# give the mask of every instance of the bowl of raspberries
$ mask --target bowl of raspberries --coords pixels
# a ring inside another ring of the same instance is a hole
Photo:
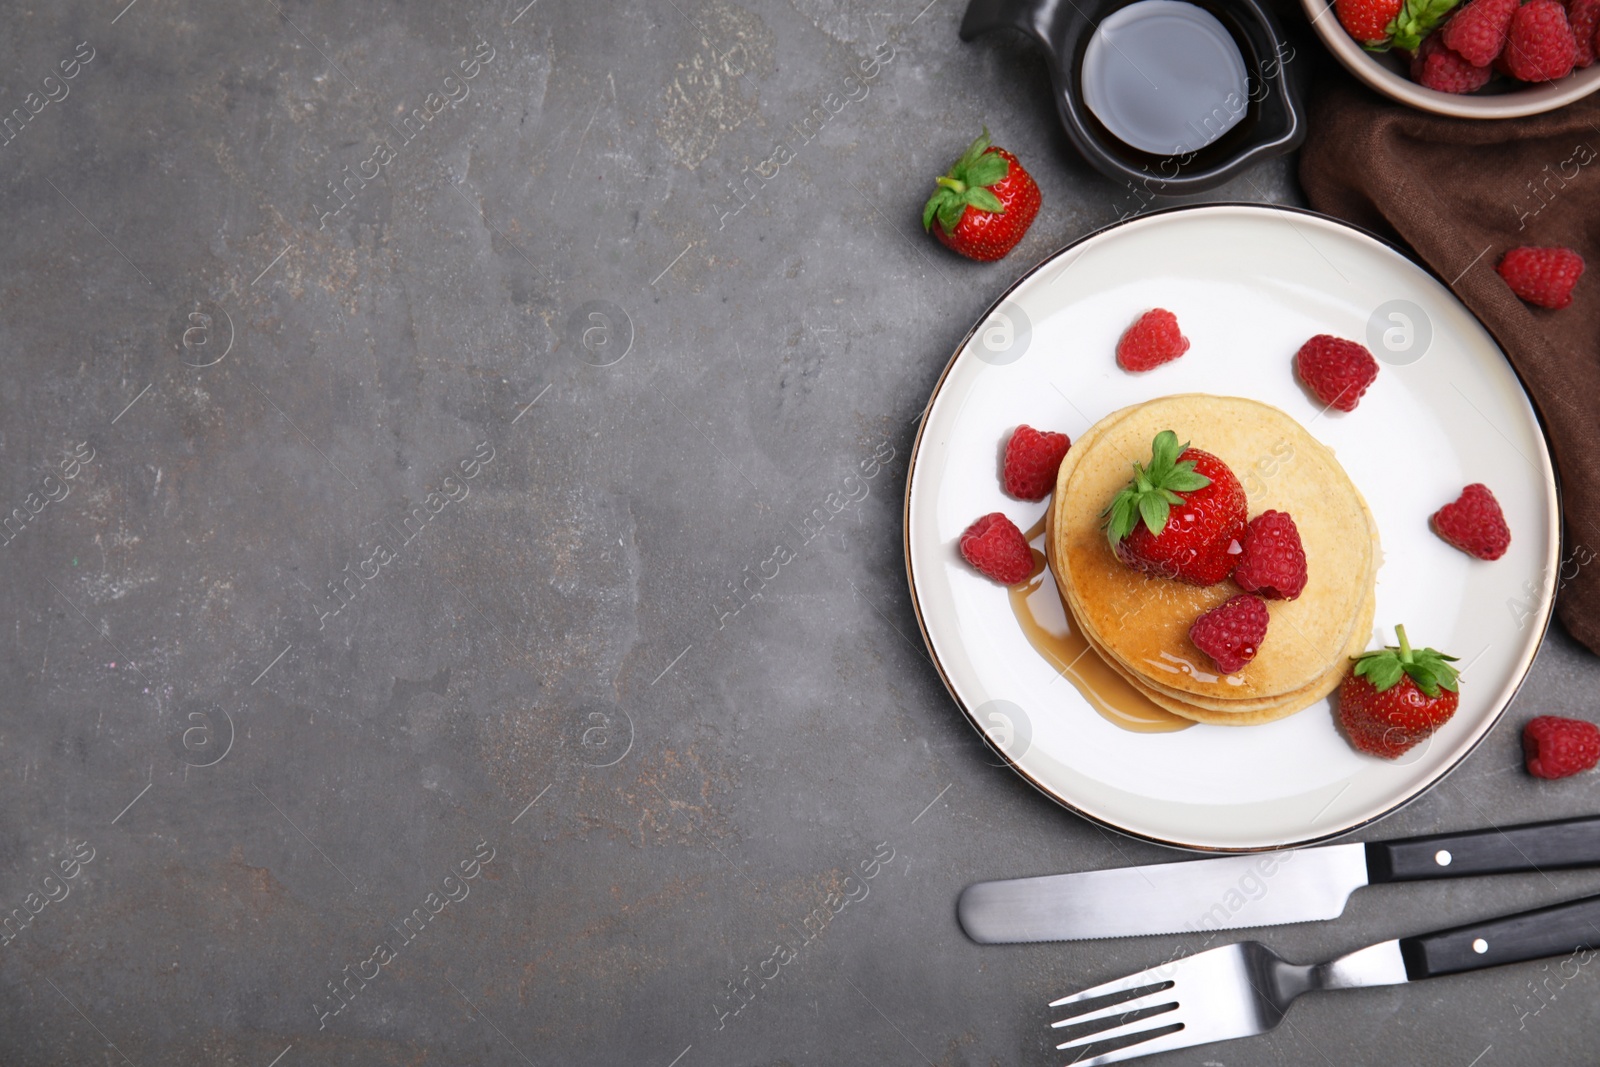
[[[1513,118],[1556,109],[1600,88],[1600,65],[1596,65],[1600,0],[1331,0],[1301,0],[1323,41],[1348,69],[1369,86],[1394,99],[1426,111],[1468,118]]]

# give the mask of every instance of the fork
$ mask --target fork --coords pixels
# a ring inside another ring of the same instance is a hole
[[[1591,946],[1600,945],[1600,895],[1448,929],[1375,944],[1324,963],[1291,965],[1258,941],[1239,942],[1185,957],[1053,1001],[1050,1007],[1067,1009],[1052,1025],[1069,1064],[1087,1067],[1203,1044],[1253,1036],[1277,1027],[1296,998],[1306,992],[1396,984],[1570,953],[1581,968],[1595,956]]]

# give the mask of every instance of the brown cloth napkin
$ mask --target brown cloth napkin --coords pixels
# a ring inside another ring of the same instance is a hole
[[[1476,121],[1435,116],[1387,100],[1346,80],[1323,79],[1313,95],[1308,138],[1300,158],[1300,180],[1312,207],[1409,246],[1487,326],[1509,356],[1544,421],[1560,478],[1566,530],[1556,612],[1572,636],[1600,654],[1600,559],[1586,566],[1600,550],[1600,93],[1550,113],[1523,119]],[[1564,245],[1581,253],[1588,264],[1569,307],[1557,311],[1530,307],[1514,296],[1494,269],[1503,251],[1519,245]]]

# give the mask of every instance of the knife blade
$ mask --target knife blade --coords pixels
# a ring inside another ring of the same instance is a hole
[[[975,883],[963,890],[958,902],[958,919],[969,938],[980,943],[1005,943],[1200,932],[1332,919],[1340,916],[1352,891],[1369,884],[1600,865],[1600,815],[1577,818],[1366,843],[1350,843],[1055,875]]]

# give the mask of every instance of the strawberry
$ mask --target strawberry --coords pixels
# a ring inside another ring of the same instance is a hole
[[[1358,751],[1394,759],[1433,733],[1454,715],[1459,702],[1457,672],[1450,664],[1456,659],[1429,648],[1412,650],[1402,626],[1395,627],[1400,645],[1357,655],[1352,669],[1340,685],[1338,717],[1351,743]]]
[[[1241,543],[1242,549],[1233,577],[1242,589],[1269,599],[1296,599],[1303,590],[1308,578],[1305,552],[1296,526],[1290,514],[1268,509],[1250,521]]]
[[[1302,345],[1295,358],[1296,369],[1299,376],[1322,403],[1346,412],[1353,411],[1364,393],[1378,375],[1379,365],[1369,351],[1359,343],[1324,334],[1312,337]]]
[[[1483,560],[1495,560],[1503,556],[1511,541],[1511,535],[1502,510],[1492,492],[1480,482],[1465,486],[1457,500],[1444,506],[1432,515],[1431,520],[1435,532],[1447,542],[1469,554]]]
[[[1575,40],[1576,50],[1576,67],[1586,68],[1594,64],[1596,57],[1595,42],[1597,27],[1600,27],[1600,0],[1571,0],[1569,7],[1569,21]]]
[[[1504,50],[1511,21],[1521,0],[1470,0],[1438,31],[1442,44],[1459,55],[1469,63],[1478,67],[1488,67]]]
[[[1370,51],[1385,51],[1392,47],[1414,52],[1435,26],[1456,4],[1459,0],[1335,0],[1334,6],[1337,17],[1346,31]]]
[[[1387,46],[1391,36],[1390,25],[1403,8],[1403,0],[1335,0],[1334,6],[1338,20],[1348,33],[1365,47]]]
[[[1240,670],[1254,658],[1267,632],[1269,615],[1264,599],[1250,594],[1239,594],[1200,616],[1191,626],[1189,636],[1195,647],[1211,658],[1223,675],[1232,674]]]
[[[1516,295],[1530,304],[1549,309],[1563,309],[1571,304],[1573,290],[1586,265],[1581,255],[1569,248],[1521,246],[1507,251],[1495,268]]]
[[[1003,483],[1006,492],[1020,499],[1032,501],[1042,500],[1053,491],[1058,469],[1070,446],[1068,435],[1057,432],[1042,432],[1023,423],[1014,431],[1006,446],[1003,462]]]
[[[1600,729],[1590,722],[1554,716],[1538,716],[1526,723],[1522,735],[1526,768],[1533,776],[1546,779],[1562,778],[1593,768],[1600,759]]]
[[[1011,152],[991,145],[986,128],[944,175],[935,180],[938,188],[923,207],[924,230],[931,229],[938,240],[955,252],[981,262],[1001,259],[1019,243],[1038,213],[1042,198],[1036,182]]]
[[[1002,513],[996,512],[979,518],[965,530],[959,539],[959,549],[964,559],[984,575],[1004,584],[1010,585],[1025,581],[1031,576],[1033,569],[1032,550],[1016,525]]]
[[[1436,91],[1457,94],[1471,93],[1483,87],[1490,80],[1491,72],[1487,66],[1476,66],[1446,46],[1440,33],[1433,33],[1425,39],[1411,60],[1410,73],[1411,79],[1425,87]]]
[[[1203,586],[1218,583],[1234,571],[1247,518],[1246,495],[1229,466],[1212,454],[1180,444],[1172,430],[1164,430],[1155,437],[1148,467],[1133,463],[1135,478],[1115,496],[1106,510],[1106,530],[1113,550],[1124,564],[1147,573]]]
[[[1177,358],[1189,349],[1190,341],[1181,334],[1175,314],[1165,309],[1157,308],[1146,312],[1124,333],[1117,346],[1116,353],[1117,362],[1125,370],[1135,372],[1147,371]]]
[[[1557,0],[1530,0],[1517,9],[1511,21],[1504,57],[1513,76],[1525,82],[1548,82],[1564,77],[1573,70],[1578,58],[1578,49],[1568,18],[1566,8]]]

